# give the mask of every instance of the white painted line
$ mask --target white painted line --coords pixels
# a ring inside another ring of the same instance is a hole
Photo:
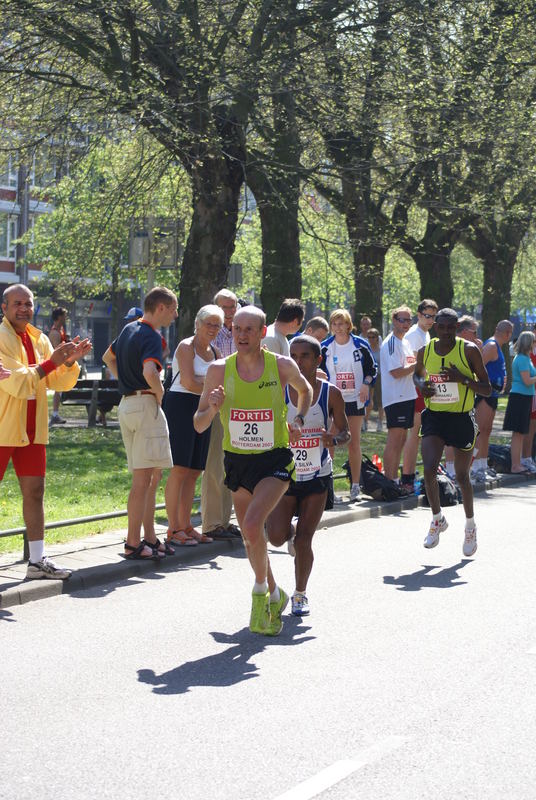
[[[388,753],[404,744],[407,738],[392,736],[358,753],[355,758],[338,761],[274,799],[275,800],[310,800],[343,780],[356,771],[378,760]]]

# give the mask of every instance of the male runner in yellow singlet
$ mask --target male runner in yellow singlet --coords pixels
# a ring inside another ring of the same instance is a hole
[[[478,429],[474,419],[474,393],[487,397],[491,392],[491,387],[479,348],[474,344],[456,336],[458,316],[454,310],[445,307],[436,314],[436,327],[437,337],[419,350],[413,379],[425,399],[426,406],[421,416],[421,449],[423,461],[425,485],[433,516],[432,523],[423,544],[427,549],[438,545],[440,533],[449,526],[441,511],[437,475],[437,470],[445,444],[454,448],[454,465],[457,481],[460,487],[466,518],[463,551],[465,556],[471,556],[476,552],[477,544],[473,505],[473,492],[469,474],[473,450]]]
[[[250,622],[250,631],[267,635],[277,635],[282,627],[281,615],[288,602],[288,595],[275,584],[270,568],[264,534],[264,523],[294,478],[294,463],[288,439],[298,440],[312,399],[312,389],[292,359],[261,349],[261,342],[266,332],[266,318],[261,310],[253,306],[247,306],[238,311],[233,320],[233,331],[236,353],[211,365],[206,376],[204,388],[194,420],[194,427],[199,432],[206,430],[219,411],[224,430],[223,446],[224,450],[225,483],[232,491],[235,510],[245,543],[248,557],[255,575]],[[288,425],[284,389],[287,384],[297,391],[296,414]]]

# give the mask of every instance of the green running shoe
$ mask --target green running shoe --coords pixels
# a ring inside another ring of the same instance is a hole
[[[279,602],[270,602],[269,606],[271,619],[269,628],[267,632],[268,635],[276,636],[280,633],[283,627],[283,623],[281,616],[289,601],[288,595],[279,587],[280,597]]]
[[[268,634],[270,626],[270,602],[269,604],[270,593],[261,594],[252,592],[252,604],[249,628],[251,632],[262,634]]]

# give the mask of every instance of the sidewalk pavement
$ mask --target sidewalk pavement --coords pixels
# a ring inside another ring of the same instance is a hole
[[[70,594],[103,585],[122,582],[146,573],[162,575],[182,569],[184,565],[209,562],[218,555],[227,554],[241,557],[244,553],[242,541],[238,538],[233,541],[216,541],[191,547],[176,546],[174,555],[157,562],[150,560],[127,561],[121,556],[126,530],[117,530],[62,544],[47,546],[46,553],[64,566],[73,569],[73,574],[69,581],[49,580],[25,580],[26,566],[17,553],[0,554],[0,609],[63,594]],[[399,514],[423,505],[423,497],[410,496],[401,500],[390,502],[366,500],[351,504],[347,501],[324,513],[319,527],[319,531],[347,523],[375,517]],[[475,493],[483,493],[493,489],[528,482],[534,483],[536,476],[505,474],[474,487]],[[160,539],[166,535],[166,526],[156,525],[156,532]],[[194,518],[194,524],[201,522]]]

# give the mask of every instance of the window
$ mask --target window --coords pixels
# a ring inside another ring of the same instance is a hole
[[[17,238],[17,217],[13,215],[9,215],[5,213],[0,213],[0,258],[7,259],[5,258],[15,259],[15,246],[13,243]]]
[[[4,187],[15,188],[17,187],[17,169],[13,162],[12,156],[8,156],[7,160],[3,160],[0,164],[0,186]]]

